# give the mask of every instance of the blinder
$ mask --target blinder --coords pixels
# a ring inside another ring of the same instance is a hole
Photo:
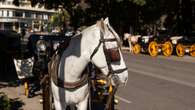
[[[91,61],[93,57],[98,50],[101,44],[103,44],[103,48],[107,62],[108,67],[109,71],[108,76],[107,74],[108,78],[111,74],[111,76],[121,73],[122,73],[122,72],[127,70],[127,67],[121,69],[113,70],[112,66],[111,65],[112,62],[116,62],[121,60],[120,51],[119,53],[120,47],[119,42],[116,37],[114,38],[105,38],[103,37],[103,33],[100,29],[100,41],[96,48],[94,50],[90,57]],[[116,42],[118,46],[119,47],[113,48],[106,48],[106,42]],[[111,33],[115,36],[111,29],[108,30],[112,32]]]
[[[111,48],[109,49],[105,49],[106,53],[107,53],[109,58],[111,62],[115,62],[120,61],[121,57],[120,59],[120,53],[118,49],[119,48]]]

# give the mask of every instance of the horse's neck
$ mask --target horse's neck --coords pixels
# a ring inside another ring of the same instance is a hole
[[[67,82],[73,82],[78,81],[81,77],[82,73],[86,67],[89,61],[86,58],[85,52],[86,53],[82,48],[83,48],[81,43],[82,37],[77,36],[79,37],[74,37],[71,41],[69,46],[67,48],[63,53],[61,58],[59,68],[59,72],[58,77],[62,80],[66,81]],[[86,48],[85,50],[87,50]]]

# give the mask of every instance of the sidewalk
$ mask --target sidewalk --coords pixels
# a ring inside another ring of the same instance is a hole
[[[17,87],[8,87],[10,86],[0,88],[0,92],[4,92],[9,98],[14,100],[18,103],[16,104],[21,104],[19,105],[15,105],[18,106],[22,106],[17,110],[42,110],[42,105],[39,101],[41,97],[41,94],[40,93],[36,94],[38,95],[32,98],[27,98],[24,94],[24,88],[22,84],[21,86]]]

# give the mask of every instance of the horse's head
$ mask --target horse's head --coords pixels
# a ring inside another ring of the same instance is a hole
[[[120,45],[121,47],[120,39],[118,35],[110,25],[107,17],[104,21],[102,20],[98,21],[97,24],[96,24],[99,30],[99,34],[96,34],[96,36],[99,36],[98,41],[97,39],[98,43],[94,43],[93,50],[90,58],[92,62],[93,63],[100,69],[102,73],[108,77],[110,77],[113,85],[120,84],[120,83],[124,84],[127,82],[128,78],[128,72],[122,55]],[[96,40],[94,37],[94,41]]]

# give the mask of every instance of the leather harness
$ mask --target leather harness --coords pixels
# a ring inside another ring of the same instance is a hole
[[[62,54],[62,53],[68,46],[70,41],[65,41],[65,43],[64,41],[56,51],[52,57],[50,62],[48,64],[48,69],[49,75],[52,79],[55,85],[56,85],[62,88],[69,89],[69,90],[78,88],[88,83],[88,75],[86,71],[86,69],[83,73],[80,80],[75,82],[65,82],[59,78],[58,77],[58,70]]]
[[[63,48],[58,49],[56,53],[52,56],[51,60],[48,65],[49,69],[48,67],[49,74],[52,79],[56,85],[62,88],[71,89],[79,88],[87,83],[88,83],[88,75],[85,69],[80,80],[75,82],[65,82],[58,78],[58,71],[60,60],[62,55],[62,51],[64,51],[68,46],[66,42],[66,46],[62,46]],[[119,43],[116,37],[116,35],[115,38],[107,39],[105,39],[103,35],[103,33],[100,29],[100,38],[99,43],[92,53],[90,57],[90,61],[97,52],[98,51],[101,44],[103,45],[103,49],[105,54],[106,59],[109,71],[108,75],[104,77],[109,78],[111,77],[109,76],[116,78],[114,79],[118,79],[117,75],[114,75],[120,73],[127,70],[127,68],[126,68],[115,70],[114,71],[111,65],[111,61],[110,57],[106,48],[105,42],[117,42],[118,45]],[[116,34],[113,33],[112,28],[111,30],[107,24],[107,26],[110,32],[114,35]],[[68,43],[69,45],[69,42]]]

